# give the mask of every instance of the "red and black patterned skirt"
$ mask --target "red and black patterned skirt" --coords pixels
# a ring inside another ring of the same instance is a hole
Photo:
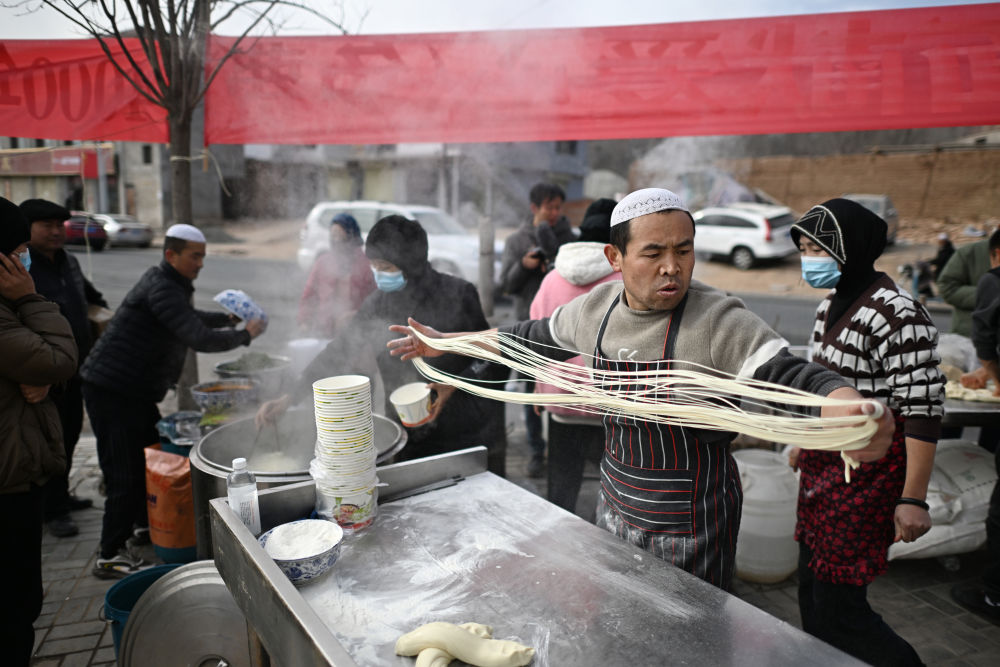
[[[851,483],[844,480],[844,463],[839,453],[802,450],[798,461],[801,472],[795,538],[809,547],[814,556],[809,566],[818,580],[837,584],[866,585],[887,571],[887,553],[895,534],[894,522],[895,502],[901,495],[905,483],[906,455],[902,418],[896,414],[896,429],[891,447],[885,457],[876,462],[866,463],[851,471]]]

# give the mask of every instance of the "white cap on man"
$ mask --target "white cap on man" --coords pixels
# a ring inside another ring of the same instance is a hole
[[[181,239],[187,241],[201,243],[207,243],[204,234],[197,228],[188,224],[174,224],[167,229],[165,237]]]
[[[682,199],[671,191],[661,188],[646,188],[632,192],[620,200],[613,210],[610,223],[612,227],[616,225],[647,214],[670,210],[678,210],[690,213]]]

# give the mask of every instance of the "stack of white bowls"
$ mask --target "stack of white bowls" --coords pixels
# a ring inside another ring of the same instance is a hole
[[[310,466],[310,472],[316,483],[317,513],[324,518],[335,521],[347,530],[358,530],[371,524],[377,512],[376,477],[375,469],[377,453],[374,444],[374,428],[371,406],[370,379],[364,376],[346,375],[326,378],[313,383],[314,409],[317,432],[315,457]]]

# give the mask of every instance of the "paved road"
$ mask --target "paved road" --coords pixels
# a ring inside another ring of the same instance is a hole
[[[210,255],[196,284],[195,300],[198,307],[204,309],[219,309],[210,298],[225,288],[244,289],[269,313],[271,323],[267,332],[254,347],[278,351],[285,341],[295,337],[294,317],[305,276],[292,261],[267,260],[235,255]],[[100,253],[93,253],[90,258],[94,283],[105,295],[112,306],[117,306],[128,290],[148,267],[158,262],[162,252],[158,249],[136,249],[116,248]],[[794,345],[805,344],[812,325],[814,309],[819,297],[819,290],[815,298],[803,298],[781,295],[744,293],[740,294],[749,307]],[[947,331],[950,326],[950,310],[936,309],[931,313],[940,331]],[[86,273],[89,259],[82,250],[73,249]],[[497,318],[503,319],[506,312],[502,303],[498,307]]]
[[[195,284],[195,306],[205,310],[221,310],[219,306],[211,300],[214,295],[227,288],[242,289],[263,307],[270,317],[269,329],[259,342],[268,348],[277,350],[283,342],[295,336],[295,315],[305,276],[293,262],[257,259],[243,256],[223,255],[210,255],[206,260],[201,273]],[[89,260],[89,266],[92,270],[92,281],[113,308],[118,306],[126,294],[148,267],[160,262],[162,251],[156,248],[146,249],[114,248],[100,253],[91,253]],[[88,269],[88,257],[85,251],[72,248],[86,274]]]

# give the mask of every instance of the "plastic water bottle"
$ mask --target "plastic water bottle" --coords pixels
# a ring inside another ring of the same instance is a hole
[[[233,469],[227,477],[227,492],[228,502],[232,510],[255,536],[259,535],[261,531],[259,507],[256,480],[254,475],[247,467],[247,460],[241,457],[233,460]]]

